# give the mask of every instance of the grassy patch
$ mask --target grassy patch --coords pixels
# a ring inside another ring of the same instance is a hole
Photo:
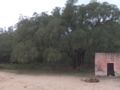
[[[13,72],[13,69],[16,73],[21,74],[57,74],[72,75],[81,76],[82,74],[82,76],[86,75],[90,74],[89,75],[93,74],[93,70],[89,68],[83,67],[82,67],[79,69],[73,69],[72,67],[66,66],[55,66],[51,65],[37,64],[0,64],[0,69],[3,70],[7,70],[11,71],[12,70]]]

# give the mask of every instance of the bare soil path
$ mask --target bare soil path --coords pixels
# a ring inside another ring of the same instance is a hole
[[[21,74],[13,73],[4,71],[0,71],[0,90],[120,90],[120,78],[100,78],[100,82],[98,83],[87,83],[82,80],[88,77],[85,77],[75,76],[59,75],[37,75]]]

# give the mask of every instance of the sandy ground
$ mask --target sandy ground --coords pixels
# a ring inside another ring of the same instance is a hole
[[[58,75],[34,75],[24,74],[20,74],[12,73],[4,71],[0,71],[0,90],[120,90],[120,79],[118,78],[100,78],[100,82],[98,83],[87,83],[82,80],[86,78],[88,77],[80,77],[80,76],[78,77],[74,76]]]

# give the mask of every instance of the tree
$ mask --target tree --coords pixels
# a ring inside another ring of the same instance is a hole
[[[10,59],[9,59],[11,55],[11,53],[13,49],[15,44],[15,40],[14,33],[4,32],[5,33],[1,33],[0,36],[0,62],[6,63],[10,62]]]
[[[55,10],[54,8],[52,12],[51,12],[54,17],[60,17],[61,15],[61,8],[60,7],[56,7]]]
[[[25,63],[36,62],[37,61],[38,53],[39,53],[36,48],[36,46],[35,48],[33,44],[29,39],[28,41],[22,42],[17,44],[12,53],[11,57],[11,61],[15,63]]]
[[[66,4],[65,9],[63,11],[62,16],[65,21],[64,22],[64,23],[66,27],[72,29],[70,30],[75,30],[75,26],[76,22],[75,23],[76,19],[76,15],[77,9],[75,3],[78,1],[76,0],[68,0]],[[68,31],[69,33],[69,30]]]
[[[51,48],[46,48],[43,54],[43,56],[46,62],[53,63],[54,63],[61,60],[62,56],[62,55],[58,50]]]
[[[91,0],[90,3],[98,2],[97,1],[97,0]]]
[[[84,63],[90,65],[94,64],[94,56],[95,52],[119,52],[120,50],[120,30],[119,32],[120,24],[120,11],[118,7],[112,4],[110,4],[106,2],[100,3],[94,0],[93,0],[88,4],[77,5],[77,0],[67,0],[67,1],[64,8],[55,7],[50,15],[45,12],[43,12],[39,14],[35,12],[32,17],[27,17],[21,16],[21,18],[17,24],[16,23],[16,28],[10,27],[9,26],[9,31],[3,32],[5,33],[0,34],[0,58],[3,60],[6,56],[8,60],[10,56],[12,62],[25,63],[31,63],[35,62],[44,63],[48,63],[48,61],[51,63],[59,62],[60,63],[66,63],[70,65],[73,64],[74,67],[77,67]],[[15,29],[17,30],[12,30]]]

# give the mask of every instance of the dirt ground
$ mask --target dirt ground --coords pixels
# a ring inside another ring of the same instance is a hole
[[[120,79],[118,78],[112,78],[114,77],[107,78],[103,77],[105,78],[100,78],[99,77],[100,81],[99,83],[87,83],[83,81],[86,77],[87,78],[89,77],[75,76],[59,75],[36,75],[24,74],[20,74],[3,71],[0,71],[0,90],[120,90]]]

